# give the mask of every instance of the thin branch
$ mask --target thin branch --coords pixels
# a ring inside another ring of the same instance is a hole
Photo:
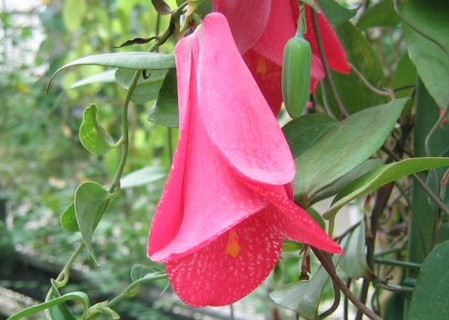
[[[328,59],[326,54],[324,45],[318,20],[317,14],[313,9],[312,11],[313,21],[317,36],[317,40],[319,49],[326,75],[326,79],[329,83],[333,96],[338,107],[342,117],[345,118],[349,115],[340,97],[334,80],[332,75]]]
[[[393,100],[394,98],[395,100],[394,92],[393,90],[388,88],[380,89],[371,84],[368,79],[366,79],[362,72],[358,70],[355,66],[351,64],[351,67],[354,72],[365,85],[366,87],[375,93],[379,95],[386,96]]]
[[[333,262],[328,253],[326,253],[318,249],[314,248],[313,247],[313,251],[318,259],[326,270],[331,278],[335,284],[343,293],[354,305],[357,309],[362,311],[369,319],[376,320],[383,320],[380,316],[375,313],[359,300],[355,294],[349,289],[343,281],[338,275],[335,269]]]

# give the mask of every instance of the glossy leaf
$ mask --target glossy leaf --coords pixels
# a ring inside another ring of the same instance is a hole
[[[76,218],[74,203],[73,202],[70,206],[65,209],[61,216],[61,217],[60,221],[62,226],[68,231],[74,232],[79,230],[78,224]]]
[[[359,196],[369,193],[386,184],[397,180],[403,177],[422,171],[449,166],[449,158],[432,158],[416,158],[408,159],[386,165],[381,167],[366,174],[353,182],[340,192],[335,199],[331,207],[325,215],[326,218],[330,217],[336,213],[341,208],[345,205]]]
[[[167,74],[168,69],[164,69],[160,70],[155,70],[149,71],[145,78],[141,77],[139,80],[131,98],[132,101],[136,103],[144,103],[149,101],[154,100],[158,97],[160,89]],[[118,68],[115,74],[116,81],[122,86],[126,89],[128,89],[134,75],[135,71],[130,69],[122,68]]]
[[[398,25],[400,23],[400,19],[395,10],[394,5],[392,0],[384,0],[369,8],[360,18],[357,24],[357,27],[362,30],[374,27],[383,26],[390,26],[390,27]]]
[[[177,88],[176,69],[170,69],[163,83],[156,101],[151,111],[148,120],[158,125],[175,128],[179,126],[179,120]]]
[[[75,60],[61,67],[53,74],[52,78],[60,72],[68,68],[76,66],[89,65],[98,65],[108,67],[125,68],[137,70],[157,70],[175,68],[175,60],[174,55],[168,54],[149,52],[121,52],[117,53],[112,53],[98,54],[89,56]],[[51,84],[51,79],[50,82],[48,86]]]
[[[97,118],[97,107],[92,104],[86,108],[83,115],[83,119],[82,123],[80,127],[79,135],[80,141],[84,148],[90,152],[97,154],[102,154],[107,152],[111,150],[114,146],[113,140],[100,124],[98,123]]]
[[[398,8],[400,13],[408,46],[407,47],[410,57],[416,66],[418,73],[432,97],[436,101],[440,108],[444,108],[449,102],[449,38],[446,31],[449,30],[449,19],[447,19],[447,13],[449,9],[449,3],[446,1],[433,1],[411,0],[409,1],[401,1],[402,5]]]
[[[316,143],[319,138],[331,128],[337,124],[337,121],[331,117],[321,113],[316,113],[302,116],[287,123],[283,128],[283,130],[292,151],[296,158],[299,156]]]
[[[379,87],[386,82],[381,62],[376,52],[359,29],[347,22],[337,28],[337,32],[345,47],[351,64],[355,66],[373,86]],[[375,105],[387,102],[386,96],[381,96],[371,91],[353,71],[348,75],[332,72],[336,87],[343,104],[349,113],[353,113]],[[339,114],[338,108],[332,95],[327,80],[320,89],[325,90],[328,102],[335,114]]]
[[[396,123],[407,101],[406,99],[399,99],[390,103],[372,107],[352,115],[326,132],[313,146],[296,159],[297,165],[297,174],[295,180],[295,190],[297,200],[307,207],[318,192],[362,163],[380,148]]]
[[[110,83],[115,81],[115,76],[114,78],[115,70],[108,70],[89,77],[84,78],[73,83],[70,87],[72,89],[87,85],[102,83]]]
[[[348,173],[339,178],[331,184],[325,187],[314,195],[313,202],[325,199],[336,194],[346,186],[352,182],[370,171],[371,171],[380,167],[384,164],[384,161],[380,159],[368,159],[360,165],[355,168]]]
[[[329,20],[334,26],[338,26],[342,24],[350,19],[354,16],[356,12],[348,9],[340,5],[337,1],[331,0],[320,0],[320,6],[326,15]]]
[[[10,320],[16,320],[24,318],[45,310],[53,306],[63,303],[67,301],[76,301],[82,303],[85,314],[89,306],[89,301],[88,297],[84,292],[78,291],[74,291],[53,299],[47,302],[39,304],[23,310],[7,319]],[[84,319],[84,313],[82,317]]]
[[[422,265],[415,289],[414,295],[411,302],[409,313],[409,320],[422,320],[449,319],[449,296],[447,292],[449,285],[449,268],[447,267],[449,263],[449,241],[445,241],[434,248],[425,259]]]
[[[275,290],[269,294],[270,298],[276,303],[286,308],[296,312],[305,319],[310,320],[315,320],[319,319],[318,314],[318,310],[320,303],[323,290],[326,284],[329,279],[329,275],[323,267],[320,267],[316,273],[313,276],[310,281],[304,281],[290,284],[280,289]],[[336,266],[342,256],[334,256],[333,260]]]
[[[167,172],[161,167],[155,166],[149,166],[151,167],[146,167],[128,174],[122,178],[120,184],[122,188],[129,188],[147,185],[164,178],[167,176]]]
[[[411,0],[403,1],[396,1],[399,5],[398,9],[403,23],[414,29],[427,38],[438,45],[448,56],[449,52],[449,38],[447,32],[449,29],[449,20],[447,19],[447,15],[449,8],[449,2],[442,0],[434,0],[430,1],[426,0]]]
[[[343,243],[345,253],[342,257],[340,262],[340,266],[345,273],[349,278],[356,279],[360,278],[365,276],[369,270],[369,268],[366,259],[366,253],[365,238],[366,234],[365,230],[366,228],[363,216],[360,223],[345,239]]]
[[[399,62],[393,75],[391,87],[395,89],[402,89],[395,92],[396,98],[407,97],[411,96],[415,89],[415,85],[417,80],[417,73],[415,65],[412,62],[407,52],[405,52],[399,61]],[[409,87],[406,89],[404,88]]]
[[[110,203],[112,198],[112,195],[100,185],[94,182],[85,182],[78,187],[75,193],[75,209],[76,219],[85,245],[93,259],[96,261],[92,246],[92,235],[100,220]]]
[[[50,313],[51,317],[52,320],[57,320],[61,319],[68,320],[77,320],[76,318],[68,308],[65,302],[64,302],[57,304],[50,307],[49,308],[48,312]],[[50,298],[52,299],[61,297],[61,295],[56,286],[54,282],[54,280],[52,280],[52,293]]]

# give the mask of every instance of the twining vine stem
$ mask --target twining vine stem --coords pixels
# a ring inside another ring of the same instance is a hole
[[[125,97],[122,108],[122,135],[119,140],[119,144],[121,148],[121,155],[118,167],[116,173],[108,191],[111,193],[117,192],[120,188],[120,180],[123,174],[128,155],[129,147],[129,135],[128,110],[132,95],[144,70],[136,70],[134,74],[130,85]],[[84,242],[80,242],[77,246],[75,250],[67,261],[55,280],[56,286],[63,287],[68,282],[70,271],[74,262],[81,252],[84,247]],[[149,50],[150,52],[154,51],[163,44],[173,35],[176,28],[176,20],[181,14],[186,5],[182,5],[172,14],[169,25],[163,34],[157,37],[157,41]],[[130,289],[134,288],[136,286],[132,284],[126,288],[124,292],[109,302],[108,305],[113,305],[125,298],[129,296]],[[45,301],[51,300],[53,291],[53,285],[47,293]],[[166,277],[166,275],[161,275],[161,277]]]
[[[382,320],[382,318],[360,301],[357,297],[346,285],[343,281],[338,275],[333,264],[332,260],[328,254],[316,248],[311,248],[320,262],[325,269],[328,273],[332,280],[335,284],[343,293],[354,305],[357,309],[361,311],[369,318],[373,320]]]
[[[339,109],[341,115],[344,119],[349,115],[340,97],[334,80],[331,71],[327,55],[325,49],[318,20],[318,14],[313,10],[313,20],[314,26],[316,30],[317,38],[318,45],[326,75],[325,81],[328,81],[332,94]]]

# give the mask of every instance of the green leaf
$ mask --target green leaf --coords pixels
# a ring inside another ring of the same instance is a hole
[[[438,45],[448,56],[449,54],[449,39],[447,31],[449,28],[449,19],[446,18],[449,11],[449,2],[445,0],[409,0],[405,1],[404,0],[396,2],[400,4],[398,10],[403,23],[405,24]]]
[[[121,188],[131,188],[150,184],[161,179],[166,178],[167,172],[162,167],[154,166],[150,166],[135,171],[121,178],[120,184]]]
[[[100,185],[94,182],[85,182],[78,187],[75,193],[75,209],[76,219],[85,245],[94,261],[96,261],[92,246],[92,235],[103,215],[110,203],[112,198],[112,195]]]
[[[408,97],[412,95],[415,89],[415,85],[417,80],[417,73],[416,68],[410,59],[408,54],[406,51],[401,58],[397,66],[393,76],[391,88],[398,89],[406,87],[410,87],[407,89],[402,89],[395,92],[396,98]]]
[[[84,78],[73,83],[70,87],[72,89],[87,85],[101,83],[110,83],[115,81],[115,79],[114,75],[116,70],[115,69],[113,70],[109,70]]]
[[[179,126],[178,98],[177,93],[177,88],[176,69],[170,69],[163,83],[156,101],[151,111],[148,120],[158,125],[175,128]]]
[[[310,281],[303,281],[296,283],[292,283],[282,288],[275,290],[269,294],[270,298],[276,303],[288,309],[295,311],[302,317],[307,320],[318,320],[318,310],[320,303],[322,293],[326,283],[329,279],[329,275],[323,267],[320,267],[316,273],[313,276]],[[341,256],[334,256],[333,259],[335,266],[341,258]]]
[[[326,15],[329,20],[334,26],[338,26],[342,24],[352,18],[356,13],[354,10],[350,10],[342,6],[334,0],[320,0],[320,6]]]
[[[163,69],[161,70],[152,70],[146,78],[141,77],[138,81],[136,88],[135,88],[131,98],[133,102],[138,103],[144,103],[149,101],[154,100],[158,97],[160,89],[167,74],[168,69]],[[130,69],[120,68],[116,70],[115,77],[116,81],[126,89],[128,89],[134,75],[135,71]]]
[[[133,282],[135,282],[146,277],[148,275],[160,274],[160,272],[144,265],[140,264],[135,264],[137,265],[133,265],[130,275],[132,283]]]
[[[440,108],[444,108],[449,102],[449,39],[447,30],[449,30],[449,19],[447,19],[447,13],[449,9],[449,3],[446,1],[432,1],[410,0],[408,1],[401,1],[402,5],[398,8],[403,23],[405,36],[408,44],[407,48],[411,59],[415,65],[419,74],[427,89]]]
[[[321,113],[312,114],[304,115],[287,123],[283,128],[284,133],[290,146],[295,158],[299,156],[316,143],[319,138],[331,128],[337,124],[337,121],[331,117]]]
[[[340,266],[345,273],[349,278],[356,279],[360,278],[365,276],[369,270],[366,259],[365,234],[365,223],[363,218],[362,218],[359,225],[346,237],[343,243],[345,253],[342,257],[340,264]]]
[[[82,303],[84,312],[82,317],[84,320],[84,316],[89,306],[89,299],[87,295],[83,292],[79,291],[74,291],[53,299],[47,302],[39,304],[23,310],[7,319],[10,320],[16,320],[24,318],[45,310],[53,306],[63,303],[67,301],[76,301]]]
[[[60,221],[62,226],[68,231],[74,232],[79,230],[78,224],[76,218],[74,202],[70,206],[65,209],[61,216],[61,217]]]
[[[168,54],[149,52],[120,52],[118,53],[110,53],[93,55],[78,59],[67,64],[58,69],[52,76],[48,85],[49,87],[53,78],[60,72],[70,67],[86,65],[98,65],[107,67],[126,68],[136,70],[158,70],[175,68],[175,58],[173,54]]]
[[[397,180],[401,178],[418,172],[442,167],[449,166],[449,158],[416,158],[408,159],[386,165],[379,168],[368,173],[351,183],[338,194],[334,200],[334,202],[328,211],[324,216],[327,218],[332,217],[342,207],[354,199],[362,195],[369,193],[386,184]]]
[[[409,310],[409,320],[424,320],[449,319],[449,295],[447,294],[449,285],[449,256],[449,240],[440,244],[433,249],[423,262]]]
[[[383,67],[377,53],[373,48],[361,31],[356,28],[352,23],[347,22],[337,28],[338,34],[347,52],[349,61],[361,72],[371,85],[378,87],[385,85],[386,81],[383,71]],[[349,113],[353,113],[375,105],[388,102],[387,98],[371,91],[353,71],[348,75],[342,74],[332,71],[332,75],[335,81],[336,87],[343,104]],[[320,88],[325,91],[328,102],[334,113],[338,115],[339,111],[329,87],[328,81],[324,81]]]
[[[68,308],[65,302],[64,302],[57,304],[50,307],[48,311],[51,315],[51,319],[56,320],[62,319],[67,320],[76,320],[76,318]],[[61,297],[61,295],[58,290],[54,282],[54,280],[52,280],[52,286],[51,299]],[[85,306],[88,307],[88,304]]]
[[[296,199],[306,207],[312,203],[316,194],[339,178],[346,174],[366,160],[381,147],[396,123],[407,101],[406,99],[399,99],[389,103],[369,108],[352,115],[330,129],[318,140],[316,144],[296,159],[297,165],[297,174],[295,180]]]
[[[357,24],[357,27],[362,30],[374,27],[383,26],[387,26],[392,27],[397,25],[400,23],[400,19],[395,10],[393,0],[384,0],[369,8],[360,18]]]
[[[80,127],[79,135],[80,141],[84,148],[90,152],[97,154],[102,154],[107,152],[111,150],[114,146],[113,140],[100,124],[97,121],[96,114],[97,116],[97,107],[92,104],[85,109],[83,116],[83,120]]]
[[[65,0],[63,8],[63,20],[66,27],[68,31],[72,32],[76,31],[80,28],[82,24],[87,11],[87,5],[86,0]]]
[[[368,159],[360,165],[355,168],[348,173],[337,179],[336,181],[325,187],[314,195],[314,202],[322,200],[336,194],[345,187],[349,184],[363,175],[371,171],[380,167],[384,164],[384,161],[380,159]]]

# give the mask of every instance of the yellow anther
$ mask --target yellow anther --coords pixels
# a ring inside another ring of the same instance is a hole
[[[237,232],[235,230],[231,230],[229,234],[228,241],[226,249],[226,253],[230,256],[236,258],[239,256],[241,249]]]

